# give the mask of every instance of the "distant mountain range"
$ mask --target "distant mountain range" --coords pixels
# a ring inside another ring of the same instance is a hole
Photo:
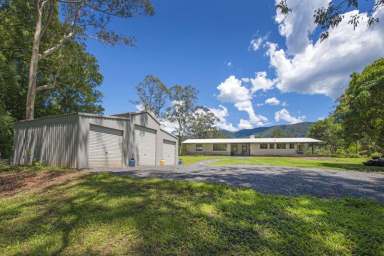
[[[227,137],[234,138],[245,138],[254,135],[261,138],[270,137],[306,137],[308,133],[310,126],[314,124],[311,122],[305,122],[301,123],[286,125],[279,125],[268,127],[261,127],[252,129],[248,129],[240,130],[236,132],[222,131]]]

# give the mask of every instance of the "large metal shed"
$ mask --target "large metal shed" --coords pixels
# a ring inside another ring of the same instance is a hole
[[[176,165],[178,158],[178,145],[176,137],[161,129],[159,121],[149,112],[141,112],[137,113],[126,113],[113,116],[106,116],[83,113],[47,117],[29,121],[19,121],[15,126],[13,164],[18,165],[32,164],[35,160],[48,165],[80,169],[89,168],[100,168],[104,167],[123,168],[128,166],[129,160],[134,158],[137,166],[160,166],[160,160],[165,160],[165,165]]]

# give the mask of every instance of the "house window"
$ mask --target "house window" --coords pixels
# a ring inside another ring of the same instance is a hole
[[[289,147],[290,149],[294,149],[295,148],[295,144],[291,143],[290,143]]]
[[[227,149],[227,145],[225,144],[213,144],[213,151],[226,151]]]
[[[286,144],[284,143],[281,143],[277,144],[277,149],[286,149]]]
[[[268,149],[268,144],[260,144],[260,149]]]
[[[246,154],[248,151],[248,145],[246,144],[242,144],[242,154]]]
[[[276,148],[275,147],[275,144],[269,144],[269,148],[272,149]]]
[[[203,144],[196,144],[196,148],[195,151],[198,152],[202,152],[203,150]]]

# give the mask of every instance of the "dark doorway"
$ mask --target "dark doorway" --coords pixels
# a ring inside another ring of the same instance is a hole
[[[297,154],[298,153],[299,154],[303,154],[304,152],[304,145],[302,144],[298,144]]]
[[[237,155],[238,151],[238,149],[237,144],[231,144],[231,154],[232,156]]]
[[[249,144],[242,144],[242,152],[241,152],[243,156],[249,155]]]
[[[250,144],[231,144],[231,155],[234,156],[249,156],[250,154]]]

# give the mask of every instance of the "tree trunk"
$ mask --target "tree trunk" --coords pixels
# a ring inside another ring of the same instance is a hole
[[[181,149],[182,145],[181,143],[182,143],[181,139],[182,140],[181,134],[179,132],[178,139],[178,149],[179,157],[182,153],[182,147]]]
[[[26,120],[33,120],[34,118],[35,101],[36,95],[37,72],[38,70],[39,54],[41,37],[42,25],[42,18],[44,5],[44,1],[41,5],[38,0],[37,7],[37,14],[35,27],[35,31],[33,41],[32,52],[29,71],[28,84],[28,90],[26,102]]]

